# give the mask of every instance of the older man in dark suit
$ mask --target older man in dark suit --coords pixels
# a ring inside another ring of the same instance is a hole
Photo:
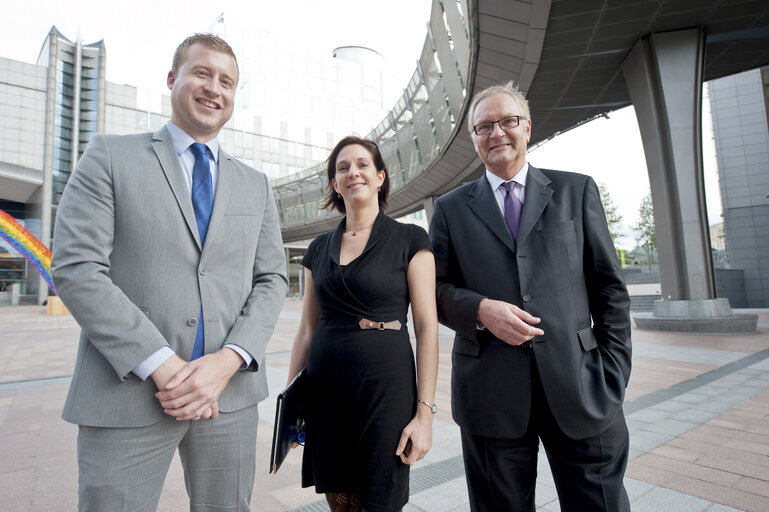
[[[581,174],[537,169],[526,162],[526,150],[532,128],[527,101],[512,83],[488,88],[474,98],[468,112],[468,125],[476,150],[487,169],[484,176],[437,199],[430,227],[437,267],[439,320],[456,332],[453,350],[452,413],[461,429],[466,474],[472,511],[533,511],[539,440],[543,443],[552,471],[563,511],[629,511],[623,477],[628,458],[629,436],[621,406],[631,367],[629,299],[594,180]]]

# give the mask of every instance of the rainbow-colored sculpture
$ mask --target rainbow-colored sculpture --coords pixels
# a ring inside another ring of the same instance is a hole
[[[47,283],[51,291],[56,294],[50,273],[51,251],[11,216],[2,210],[0,210],[0,236],[5,240],[26,259],[35,266],[37,270]]]

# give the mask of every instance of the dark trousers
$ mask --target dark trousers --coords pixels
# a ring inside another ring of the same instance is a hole
[[[535,512],[535,487],[539,441],[541,439],[552,471],[562,512],[621,512],[630,511],[629,499],[623,484],[624,473],[628,460],[629,436],[623,413],[619,412],[608,428],[596,436],[578,440],[570,439],[560,431],[547,403],[532,354],[532,409],[527,430],[520,439],[498,439],[474,435],[462,428],[461,434],[466,477],[469,491],[471,510],[475,512]]]

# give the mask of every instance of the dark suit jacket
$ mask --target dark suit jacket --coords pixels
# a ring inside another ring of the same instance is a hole
[[[435,203],[430,229],[437,268],[437,296],[440,322],[456,331],[452,359],[452,410],[455,421],[473,434],[499,438],[518,438],[526,431],[531,407],[531,370],[528,349],[510,346],[476,326],[478,306],[483,297],[509,302],[541,318],[540,326],[545,334],[532,340],[532,349],[550,407],[560,429],[571,438],[585,438],[601,432],[620,411],[631,368],[629,300],[595,182],[589,176],[529,167],[517,246],[509,233],[486,176],[442,196]]]

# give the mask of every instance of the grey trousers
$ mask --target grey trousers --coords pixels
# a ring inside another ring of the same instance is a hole
[[[258,422],[258,407],[254,406],[230,413],[221,413],[215,420],[179,421],[167,416],[151,426],[133,428],[79,427],[77,446],[79,473],[79,512],[150,512],[156,510],[166,475],[175,452],[178,448],[184,472],[191,511],[248,511],[254,481],[255,469],[256,434]]]

